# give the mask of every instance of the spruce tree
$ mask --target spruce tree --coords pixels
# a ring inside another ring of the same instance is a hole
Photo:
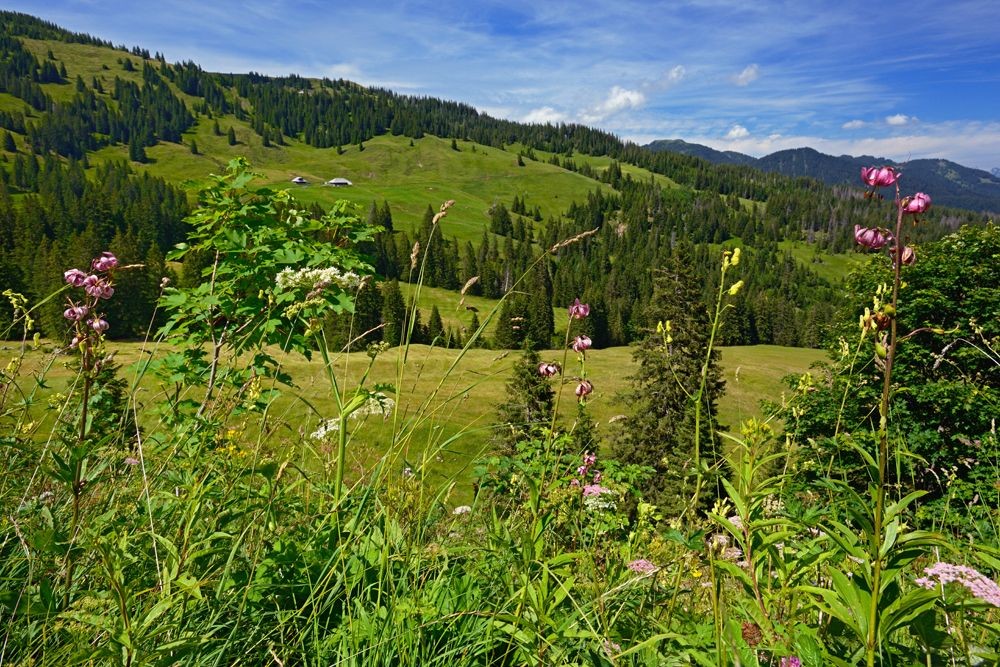
[[[439,346],[446,347],[445,333],[443,321],[437,305],[434,305],[428,320],[427,329],[427,335],[428,343]]]
[[[552,288],[547,261],[544,259],[537,263],[533,271],[533,282],[526,312],[527,317],[526,328],[526,337],[531,340],[537,348],[548,348],[551,344],[554,331],[554,319],[552,307]]]
[[[137,138],[133,137],[129,143],[129,159],[135,162],[143,163],[147,162],[148,159],[143,146]]]
[[[539,373],[540,358],[536,350],[526,348],[521,357],[513,366],[512,375],[506,386],[507,400],[497,407],[497,423],[494,430],[493,439],[494,447],[500,455],[513,455],[517,443],[530,437],[550,425],[554,403],[554,392],[548,380]]]
[[[4,150],[10,152],[17,152],[16,144],[12,135],[7,131],[5,131],[3,140]]]
[[[689,250],[683,249],[673,256],[667,268],[658,272],[654,279],[653,295],[644,313],[646,335],[632,354],[639,368],[629,379],[630,387],[618,397],[631,410],[619,424],[611,443],[614,456],[623,463],[650,466],[655,470],[642,488],[646,500],[658,505],[666,514],[678,516],[692,499],[696,486],[697,469],[695,463],[695,405],[692,399],[698,392],[710,334],[708,312],[700,297],[700,288],[691,269],[693,263]],[[710,356],[701,407],[698,448],[704,478],[697,504],[700,510],[710,507],[717,488],[719,453],[711,428],[723,387],[717,352]],[[658,331],[659,322],[670,325],[668,331]]]
[[[464,339],[468,340],[477,333],[481,325],[477,312],[473,309],[471,319],[466,331]],[[482,334],[472,341],[471,347],[476,348],[485,347],[485,336]]]
[[[235,131],[233,127],[229,127],[227,135],[228,141],[229,146],[234,146],[237,144],[237,140]]]
[[[381,318],[384,325],[383,332],[383,340],[392,345],[398,345],[403,341],[404,329],[406,317],[406,305],[397,281],[393,280],[382,285],[382,303]]]

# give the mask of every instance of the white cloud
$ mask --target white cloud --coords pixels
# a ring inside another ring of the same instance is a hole
[[[677,65],[665,72],[659,83],[663,86],[670,86],[678,83],[686,76],[686,68],[682,65]]]
[[[485,114],[494,118],[512,120],[516,119],[515,109],[507,106],[478,106],[477,109],[480,113]]]
[[[734,124],[724,137],[729,140],[746,138],[750,135],[749,131],[743,126],[738,124]]]
[[[733,77],[733,82],[738,86],[746,86],[757,79],[759,76],[759,66],[756,64],[751,64],[744,69],[741,73]]]
[[[847,122],[842,125],[842,129],[850,130],[859,129],[865,126],[867,124],[861,120],[852,120]]]
[[[891,126],[902,126],[907,124],[915,120],[913,117],[902,114],[897,114],[888,116],[884,119],[886,123]]]
[[[327,67],[326,72],[326,76],[332,79],[345,79],[353,81],[360,81],[363,77],[360,70],[356,64],[352,63],[337,63]]]
[[[566,115],[548,106],[533,109],[523,116],[521,120],[525,123],[540,123],[538,124],[550,123],[554,124],[566,121],[567,119]]]
[[[581,120],[586,123],[596,123],[624,110],[641,107],[646,101],[645,95],[639,91],[626,89],[616,85],[612,87],[608,97],[600,104],[593,108],[582,113]]]

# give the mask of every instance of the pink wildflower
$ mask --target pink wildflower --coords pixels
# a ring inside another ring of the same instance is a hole
[[[575,392],[576,396],[582,399],[591,394],[593,390],[593,386],[591,382],[587,380],[581,380],[576,388]]]
[[[794,656],[788,657],[782,657],[780,661],[780,667],[801,667],[801,661],[798,657]]]
[[[864,183],[872,187],[881,187],[890,186],[896,183],[899,178],[899,176],[892,167],[866,167],[861,169],[861,178]]]
[[[650,561],[646,559],[636,559],[627,564],[628,569],[638,574],[647,575],[652,574],[659,570],[660,568]]]
[[[938,585],[943,586],[949,583],[957,583],[963,586],[975,597],[993,606],[1000,607],[1000,586],[995,582],[971,567],[938,562],[924,570],[926,576],[916,579],[915,583],[928,589],[932,589]]]
[[[874,250],[878,250],[882,248],[887,244],[891,237],[888,233],[876,228],[865,228],[855,224],[854,235],[855,241],[860,245]]]
[[[611,494],[616,493],[611,489],[607,488],[595,483],[583,486],[583,497],[594,497],[606,494]]]
[[[916,215],[926,212],[931,207],[931,198],[926,194],[918,192],[911,197],[905,198],[901,203],[904,213]]]
[[[75,287],[82,287],[87,276],[88,275],[78,269],[74,268],[64,272],[64,278],[67,283]]]
[[[105,272],[118,266],[118,259],[111,253],[106,251],[101,253],[101,256],[92,261],[92,267],[94,271]]]
[[[93,319],[88,321],[88,325],[92,328],[99,334],[103,334],[109,327],[109,323],[105,320],[100,318]]]
[[[68,320],[75,321],[79,321],[88,315],[88,308],[85,306],[71,306],[64,311],[64,317]]]
[[[582,304],[579,298],[576,298],[573,304],[569,308],[569,316],[573,319],[582,319],[588,317],[590,310],[590,306],[587,304]]]
[[[571,346],[574,352],[582,353],[591,348],[592,344],[592,339],[585,335],[577,336]]]
[[[542,362],[538,366],[538,373],[543,377],[549,378],[557,375],[560,371],[560,366],[555,363]]]
[[[83,286],[88,295],[104,299],[110,299],[114,292],[114,288],[105,280],[94,275],[88,275],[83,282]]]

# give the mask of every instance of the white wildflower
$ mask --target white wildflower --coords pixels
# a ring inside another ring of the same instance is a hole
[[[333,418],[321,421],[316,430],[310,434],[309,438],[316,440],[324,440],[328,434],[338,432],[340,428],[340,418]]]
[[[276,285],[280,291],[288,291],[298,288],[303,288],[314,290],[334,283],[344,289],[355,289],[360,285],[361,277],[351,271],[343,272],[338,267],[315,268],[304,268],[296,270],[287,267],[279,272],[275,278]]]

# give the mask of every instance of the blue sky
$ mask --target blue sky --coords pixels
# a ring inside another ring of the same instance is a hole
[[[997,0],[880,2],[697,0],[672,2],[508,0],[500,2],[398,0],[359,2],[250,0],[246,2],[161,0],[154,2],[111,0],[7,0],[3,8],[35,14],[71,30],[164,53],[169,61],[193,60],[208,70],[340,77],[405,93],[459,100],[497,117],[530,122],[582,122],[642,143],[661,138],[677,138],[759,156],[779,149],[809,146],[831,154],[868,154],[896,159],[942,157],[985,170],[1000,166],[1000,4]]]

